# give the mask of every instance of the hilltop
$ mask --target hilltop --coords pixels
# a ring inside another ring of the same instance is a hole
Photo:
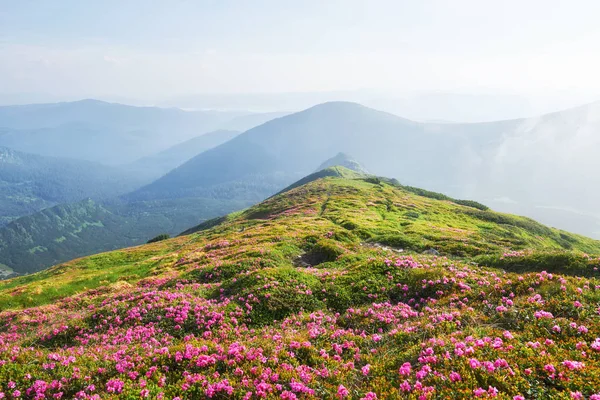
[[[339,152],[349,154],[368,166],[371,173],[396,178],[410,184],[416,183],[439,190],[455,190],[459,187],[468,186],[481,171],[474,168],[467,172],[468,165],[464,165],[461,160],[470,160],[474,162],[491,150],[504,133],[519,124],[515,121],[504,121],[486,124],[429,124],[416,122],[350,102],[332,102],[317,105],[302,111],[269,121],[245,132],[224,144],[198,155],[168,174],[133,193],[134,198],[153,199],[202,193],[215,185],[226,186],[240,181],[251,182],[259,191],[264,184],[284,182],[283,187],[315,171],[315,167]]]
[[[73,271],[71,278],[75,278],[87,288],[93,288],[92,284],[80,279],[88,261],[123,256],[137,260],[143,254],[143,260],[153,259],[156,254],[161,254],[173,244],[180,248],[176,254],[170,254],[169,258],[187,257],[198,250],[194,243],[207,239],[238,240],[246,235],[251,228],[265,235],[265,244],[283,232],[290,242],[299,249],[303,245],[297,235],[323,234],[338,230],[343,240],[335,245],[350,246],[356,253],[383,248],[418,254],[432,250],[443,256],[465,258],[502,254],[515,251],[566,251],[570,254],[600,254],[600,241],[548,227],[528,218],[495,212],[475,201],[454,199],[439,193],[400,184],[394,180],[361,174],[343,167],[337,166],[318,171],[306,177],[274,196],[248,209],[207,221],[184,232],[179,238],[79,259],[38,273],[18,278],[6,283],[0,283],[0,289],[8,284],[11,288],[24,282],[32,282],[31,293],[25,284],[16,296],[0,297],[0,306],[34,305],[41,301],[43,296],[32,296],[34,292],[49,293],[37,286],[55,283],[42,278],[54,275],[54,271]],[[87,211],[77,211],[91,221],[111,221],[113,230],[119,222],[109,210],[90,201],[81,204]],[[92,274],[97,283],[107,279],[122,280],[118,274],[114,276],[109,263]],[[128,237],[136,234],[135,221],[130,221]],[[49,221],[56,217],[47,210]],[[66,210],[55,212],[59,214],[71,214]],[[59,286],[69,287],[69,280]],[[78,221],[74,221],[72,229],[77,228]],[[95,224],[84,219],[82,224]],[[189,241],[190,245],[179,246]]]
[[[327,160],[322,164],[318,167],[317,171],[319,171],[330,167],[339,166],[364,174],[368,173],[360,163],[348,155],[341,152],[333,157]]]
[[[250,208],[197,227],[194,233],[142,246],[81,258],[32,275],[0,282],[0,350],[0,370],[0,391],[84,398],[231,398],[365,398],[467,398],[486,396],[502,398],[569,398],[571,392],[588,397],[600,389],[600,324],[597,318],[597,305],[600,300],[600,242],[549,228],[526,218],[497,213],[476,202],[464,201],[334,166],[326,172]]]

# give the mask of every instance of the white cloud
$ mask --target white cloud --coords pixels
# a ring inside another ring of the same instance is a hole
[[[106,55],[104,55],[103,58],[104,61],[110,64],[117,65],[121,65],[122,61],[114,57]]]

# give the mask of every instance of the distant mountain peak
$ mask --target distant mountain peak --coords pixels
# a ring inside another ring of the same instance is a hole
[[[86,99],[82,99],[69,102],[63,102],[66,103],[79,103],[98,104],[109,104],[109,102],[101,100],[90,98],[84,98]]]
[[[394,114],[372,108],[355,102],[341,101],[331,101],[315,105],[305,110],[298,113],[298,114],[319,115],[324,115],[330,118],[345,119],[352,119],[375,118],[380,120],[393,120],[414,123],[414,122]]]
[[[377,110],[374,110],[359,103],[346,101],[330,101],[315,105],[305,110],[306,111],[317,111],[336,112],[334,111],[343,112],[349,112],[361,110],[371,110],[381,112]]]
[[[346,101],[326,101],[328,102],[321,103],[314,106],[311,108],[317,108],[326,107],[330,108],[335,107],[342,107],[367,108],[361,104],[356,102]]]
[[[322,163],[317,169],[316,172],[330,167],[337,166],[341,166],[356,172],[364,174],[368,174],[368,172],[364,169],[362,165],[346,153],[340,152],[338,154]]]

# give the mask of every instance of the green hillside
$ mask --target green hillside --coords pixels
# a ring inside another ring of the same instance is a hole
[[[333,167],[316,173],[304,179],[304,185],[294,185],[286,191],[244,211],[210,221],[187,231],[199,233],[152,244],[84,258],[35,274],[0,283],[0,288],[20,286],[18,295],[0,292],[0,307],[40,304],[61,297],[61,292],[72,294],[72,283],[77,282],[74,287],[90,289],[104,283],[127,280],[135,281],[146,276],[173,272],[171,263],[175,259],[197,259],[200,243],[218,239],[241,244],[231,261],[239,257],[246,258],[244,242],[249,238],[248,247],[257,244],[277,254],[277,261],[292,266],[296,256],[304,254],[303,247],[315,245],[323,251],[333,254],[354,254],[360,258],[371,252],[386,249],[394,253],[418,254],[434,250],[443,256],[463,258],[487,257],[513,251],[540,251],[546,253],[557,252],[578,258],[583,254],[600,254],[600,242],[588,238],[547,227],[527,218],[482,209],[460,204],[465,202],[436,193],[401,185],[381,178],[363,177],[343,167]],[[116,225],[122,221],[107,219],[108,210],[89,202],[80,213],[88,218],[77,228],[75,221],[70,228],[79,230],[76,235],[104,220]],[[31,246],[32,260],[46,252],[44,245]],[[143,227],[132,225],[127,228],[132,238]],[[140,273],[139,266],[150,263],[153,267]],[[326,240],[316,239],[331,231],[332,237]],[[88,263],[103,266],[87,270]],[[282,247],[286,254],[279,254]]]
[[[0,362],[0,380],[0,391],[16,398],[22,393],[65,398],[294,399],[428,399],[488,397],[503,399],[593,398],[600,387],[600,323],[596,314],[600,299],[600,242],[549,228],[525,218],[493,212],[476,203],[462,201],[374,177],[351,177],[355,173],[337,166],[289,190],[248,209],[197,226],[194,233],[150,244],[74,260],[38,273],[0,282]]]

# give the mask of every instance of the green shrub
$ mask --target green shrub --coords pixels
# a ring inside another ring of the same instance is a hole
[[[403,189],[410,192],[418,195],[421,196],[438,200],[452,200],[452,198],[440,193],[434,192],[419,188],[408,186],[402,186]]]
[[[370,241],[371,242],[377,243],[395,248],[409,249],[411,250],[420,251],[422,250],[427,246],[418,239],[409,236],[399,232],[398,233],[378,235],[373,237]]]
[[[567,275],[586,276],[599,276],[600,261],[597,259],[590,259],[584,255],[570,252],[530,252],[517,256],[487,255],[475,257],[474,261],[481,265],[496,268],[500,268],[507,271],[520,273],[529,272],[538,272],[545,271],[551,273],[559,273]]]
[[[351,221],[345,221],[340,224],[340,225],[346,229],[351,230],[353,230],[359,227],[358,224],[355,223]]]
[[[163,233],[147,241],[147,244],[153,243],[169,239],[170,237],[170,235],[166,233]]]
[[[249,323],[253,326],[260,326],[273,323],[275,319],[279,321],[293,314],[303,311],[312,311],[325,307],[316,295],[321,292],[322,285],[318,278],[313,275],[288,267],[280,267],[256,271],[246,275],[237,275],[237,279],[226,280],[213,297],[218,297],[221,292],[226,295],[236,294],[237,298],[250,294],[258,297],[259,302],[252,304],[252,309],[248,316],[250,319]],[[244,306],[243,302],[240,306]]]
[[[484,211],[489,210],[489,207],[475,201],[469,200],[461,200],[450,197],[441,193],[430,191],[424,189],[408,186],[400,186],[405,190],[418,195],[421,196],[433,199],[440,200],[450,201],[456,204],[462,205],[475,208]]]
[[[380,185],[382,182],[380,178],[378,177],[368,177],[363,180],[366,182],[371,183],[376,185]]]
[[[417,212],[413,211],[409,211],[404,214],[405,217],[413,219],[417,219],[420,218],[420,214]]]
[[[470,200],[453,200],[453,202],[457,204],[475,208],[484,211],[490,210],[488,209],[490,208],[478,202]]]
[[[554,232],[549,228],[529,218],[512,216],[512,215],[503,214],[491,211],[473,210],[464,210],[463,212],[467,215],[474,217],[483,221],[499,224],[510,225],[524,229],[533,234],[537,235],[554,236]]]
[[[310,252],[313,257],[316,261],[315,265],[320,263],[334,261],[341,255],[344,253],[344,249],[331,240],[322,239],[317,242],[311,250]]]

